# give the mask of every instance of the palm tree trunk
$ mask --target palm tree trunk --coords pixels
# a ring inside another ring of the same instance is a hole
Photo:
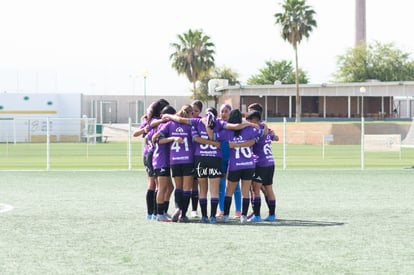
[[[295,100],[296,104],[296,122],[300,122],[301,120],[301,99],[299,93],[299,74],[298,67],[299,69],[298,62],[298,54],[297,45],[294,45],[295,57],[295,76],[296,92],[296,96]]]
[[[197,99],[196,86],[196,81],[194,81],[193,84],[193,99],[196,100]]]

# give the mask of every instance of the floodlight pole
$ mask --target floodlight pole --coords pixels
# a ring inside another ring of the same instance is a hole
[[[365,120],[364,117],[361,117],[361,170],[364,170],[365,166],[364,151],[365,151],[364,144],[364,137],[365,133],[364,120]]]
[[[135,96],[135,79],[139,76],[135,74],[130,74],[129,76],[132,80],[132,95]],[[138,103],[138,99],[136,99],[135,102],[135,109],[136,107],[135,114],[135,123],[138,123],[138,108],[139,104]]]
[[[286,170],[287,166],[286,159],[286,150],[287,142],[286,125],[286,121],[287,123],[286,117],[283,117],[283,170]]]
[[[50,124],[49,117],[47,117],[46,120],[46,170],[49,171],[50,171]]]
[[[361,117],[364,117],[364,95],[366,92],[366,88],[362,86],[359,90],[361,95]]]
[[[365,166],[364,151],[365,151],[364,144],[364,137],[365,133],[364,120],[365,122],[364,115],[364,95],[366,91],[366,88],[364,87],[360,87],[360,92],[362,96],[361,105],[361,170],[364,170]]]
[[[132,125],[132,121],[130,117],[128,119],[128,170],[131,170],[132,168],[132,135],[132,130],[131,132]]]
[[[146,81],[148,76],[148,72],[146,69],[143,73],[144,83],[144,111],[143,109],[144,113],[145,114],[147,106],[146,108]]]

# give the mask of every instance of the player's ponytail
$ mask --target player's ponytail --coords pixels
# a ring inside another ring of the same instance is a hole
[[[234,109],[230,112],[229,116],[228,123],[238,124],[242,123],[242,114],[240,110],[238,109]],[[233,132],[235,132],[235,136],[240,136],[241,132],[241,130],[237,130]]]

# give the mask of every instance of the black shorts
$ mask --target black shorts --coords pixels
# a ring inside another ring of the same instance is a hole
[[[228,171],[227,176],[228,181],[237,182],[240,180],[252,180],[255,169],[253,168],[249,169],[244,169],[233,171]]]
[[[152,151],[150,152],[148,152],[143,158],[143,162],[148,176],[151,177],[155,177],[155,174],[152,161],[153,155],[154,152]]]
[[[195,172],[194,165],[193,163],[189,163],[185,164],[181,164],[171,165],[172,176],[175,177],[190,176],[194,175]]]
[[[154,173],[156,177],[165,176],[170,177],[171,175],[170,168],[168,167],[164,168],[159,168],[154,170]]]
[[[255,182],[261,183],[266,186],[271,185],[273,184],[273,180],[274,170],[275,168],[273,164],[272,166],[262,167],[256,167],[255,170],[252,181],[253,180]]]
[[[195,156],[194,164],[195,168],[195,174],[197,178],[218,178],[222,177],[223,174],[221,169],[222,163],[221,158],[217,157],[197,156]]]

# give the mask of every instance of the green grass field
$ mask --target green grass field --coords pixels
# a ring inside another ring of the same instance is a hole
[[[12,205],[15,209],[0,214],[0,274],[338,274],[410,274],[414,272],[414,203],[413,169],[390,169],[351,170],[335,169],[313,170],[294,169],[275,172],[275,189],[278,200],[277,209],[278,222],[241,225],[236,220],[229,224],[202,224],[194,221],[188,224],[163,223],[145,220],[145,175],[142,170],[130,171],[0,171],[0,205]],[[266,209],[263,205],[262,212],[266,215]]]
[[[50,147],[50,170],[110,170],[129,169],[128,148],[128,142],[111,142],[94,144],[76,143],[52,143]],[[324,147],[320,145],[293,145],[289,144],[286,148],[286,169],[356,169],[361,168],[361,147],[357,145],[328,145]],[[0,143],[0,170],[47,170],[46,144],[36,143],[24,143],[10,144]],[[365,169],[397,169],[414,166],[414,148],[401,148],[401,155],[397,152],[365,152]],[[142,146],[140,142],[133,142],[131,152],[131,169],[143,169],[142,152]],[[283,169],[283,144],[273,143],[273,149],[277,169]]]
[[[98,143],[94,144],[82,143],[52,143],[50,147],[50,170],[79,170],[102,169],[128,169],[128,142],[114,142],[112,143]],[[0,144],[0,169],[7,170],[45,170],[47,166],[47,148],[45,143],[29,143],[3,144]],[[143,168],[142,153],[142,148],[141,143],[133,143],[131,152],[132,160],[132,168]]]

